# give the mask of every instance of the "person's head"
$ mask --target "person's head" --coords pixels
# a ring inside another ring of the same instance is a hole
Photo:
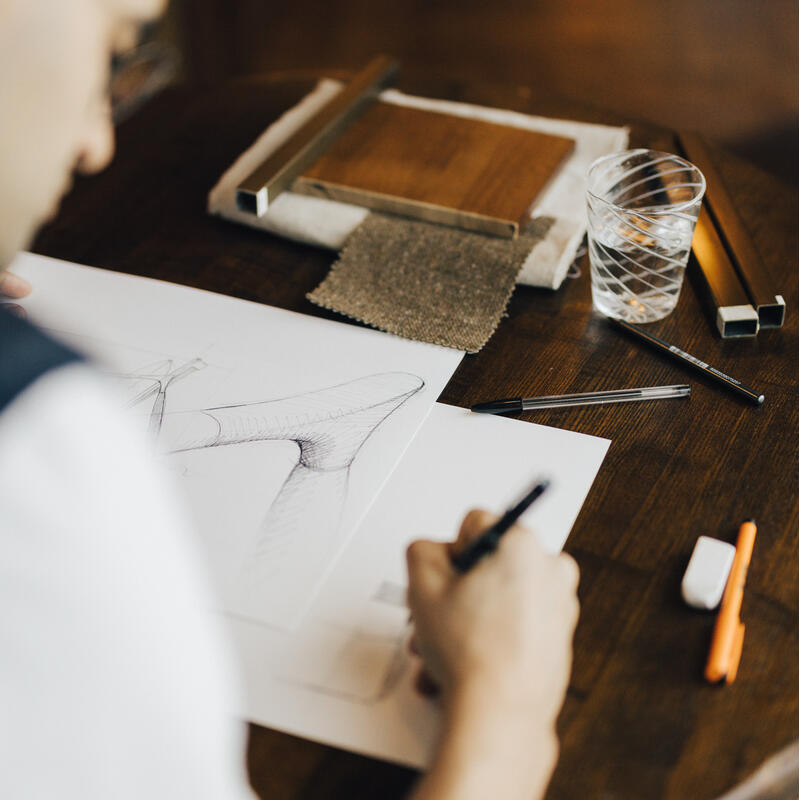
[[[55,211],[60,198],[69,187],[73,170],[96,171],[107,165],[113,153],[113,135],[107,99],[110,60],[114,52],[134,45],[140,25],[162,13],[166,0],[0,0],[0,271],[31,239],[37,227]]]

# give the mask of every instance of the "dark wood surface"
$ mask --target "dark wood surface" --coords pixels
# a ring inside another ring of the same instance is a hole
[[[713,798],[751,773],[766,757],[797,737],[798,635],[797,200],[795,194],[750,165],[716,150],[714,160],[787,304],[786,326],[743,341],[720,340],[689,276],[674,314],[651,330],[766,394],[764,408],[753,407],[617,334],[591,307],[588,265],[557,292],[518,287],[510,303],[509,315],[481,353],[466,357],[440,399],[461,406],[494,396],[559,393],[637,385],[692,382],[691,400],[558,410],[522,416],[526,419],[612,439],[608,455],[566,545],[581,565],[581,618],[576,634],[573,673],[559,724],[561,755],[548,798]],[[120,129],[117,161],[103,175],[79,181],[57,218],[35,241],[36,252],[106,268],[173,281],[335,319],[303,298],[326,274],[334,255],[206,216],[205,196],[223,170],[276,117],[312,85],[307,80],[284,78],[241,82],[210,93],[177,89],[156,99]],[[252,784],[263,798],[401,798],[414,782],[414,772],[253,726],[248,750]],[[680,600],[680,579],[698,534],[733,540],[740,520],[754,515],[760,526],[741,615],[748,629],[737,683],[726,688],[705,685],[701,677],[714,617],[687,609]],[[581,108],[511,86],[401,81],[401,88],[464,101],[615,124],[630,122],[594,109]],[[632,143],[672,147],[669,133],[633,124]]]

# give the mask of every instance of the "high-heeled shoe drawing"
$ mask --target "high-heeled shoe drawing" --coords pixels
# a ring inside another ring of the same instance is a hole
[[[173,370],[171,363],[138,375],[153,384],[139,388],[138,400],[156,394],[149,427],[170,443],[170,454],[261,441],[294,441],[298,447],[297,460],[246,549],[241,579],[233,598],[228,598],[227,610],[245,618],[280,627],[291,627],[299,618],[347,535],[341,529],[342,512],[347,498],[350,469],[362,447],[382,422],[425,385],[419,376],[398,372],[375,374],[314,391],[267,401],[236,404],[170,413],[164,411],[167,390],[170,384],[204,365],[198,358]]]

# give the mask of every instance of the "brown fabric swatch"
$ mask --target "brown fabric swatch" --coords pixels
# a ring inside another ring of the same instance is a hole
[[[394,216],[372,212],[352,234],[324,281],[306,297],[314,303],[399,336],[465,350],[471,353],[479,351],[497,328],[514,288],[517,276],[528,255],[545,237],[554,219],[542,217],[531,220],[516,240],[503,239]]]

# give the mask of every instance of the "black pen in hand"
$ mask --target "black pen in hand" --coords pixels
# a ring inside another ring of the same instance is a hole
[[[505,512],[497,521],[478,537],[471,542],[459,553],[452,557],[451,561],[455,569],[462,573],[466,572],[474,566],[481,558],[494,552],[499,545],[501,537],[512,527],[536,499],[542,495],[549,485],[549,480],[540,480],[519,501]]]

